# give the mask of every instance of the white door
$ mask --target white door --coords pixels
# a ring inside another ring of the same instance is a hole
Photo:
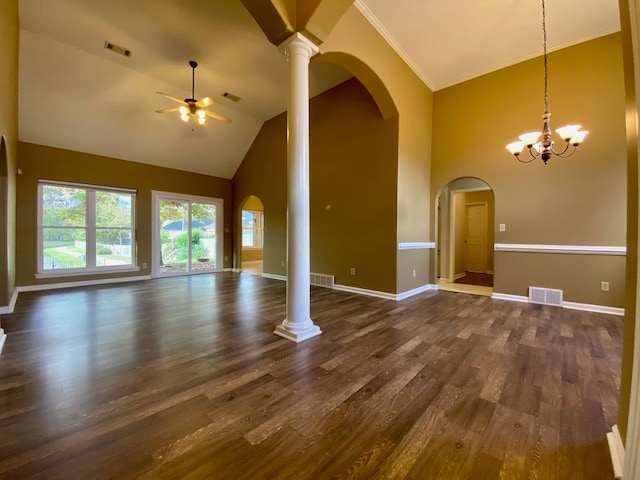
[[[467,204],[465,207],[465,270],[471,272],[476,272],[485,273],[487,269],[487,203],[481,203],[479,204]]]

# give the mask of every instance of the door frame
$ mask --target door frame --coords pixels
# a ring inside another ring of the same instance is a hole
[[[223,209],[224,203],[223,199],[211,197],[207,197],[173,192],[157,191],[153,190],[151,193],[152,199],[151,203],[152,207],[151,218],[152,218],[151,253],[151,277],[156,278],[169,276],[160,274],[159,267],[160,262],[159,209],[160,199],[166,199],[190,203],[202,203],[216,205],[216,268],[205,272],[189,272],[181,273],[181,275],[190,275],[196,273],[207,273],[223,271],[223,263],[224,248],[223,244],[224,236],[224,228]],[[190,216],[189,221],[189,226],[193,222]]]
[[[454,200],[454,195],[457,193],[462,193],[480,191],[493,190],[487,183],[488,188],[481,187],[465,188],[453,190],[450,190],[449,207],[449,265],[450,281],[453,282],[456,280],[455,275],[455,228],[456,220]],[[487,210],[487,224],[489,220]],[[484,180],[479,179],[485,183]],[[495,199],[495,192],[494,197]]]

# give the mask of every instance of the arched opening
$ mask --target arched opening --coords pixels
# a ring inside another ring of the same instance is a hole
[[[436,200],[436,227],[437,231],[436,242],[436,272],[440,289],[485,295],[493,294],[494,268],[494,238],[495,196],[490,186],[480,178],[464,177],[450,182],[441,191]]]
[[[241,227],[240,243],[237,250],[240,256],[238,264],[243,272],[259,275],[263,273],[264,243],[264,233],[265,227],[264,216],[264,206],[261,200],[256,196],[248,196],[241,204],[239,211],[239,223]]]

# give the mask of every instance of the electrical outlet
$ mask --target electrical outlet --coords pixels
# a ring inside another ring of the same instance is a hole
[[[602,282],[601,283],[601,291],[609,292],[609,282],[604,281]]]
[[[499,224],[499,231],[504,232],[506,231],[506,224]]]
[[[283,259],[281,262],[281,267],[284,267],[285,266],[285,262]]]
[[[145,262],[143,262],[142,267],[144,269],[148,268],[147,267],[147,263]]]
[[[417,270],[413,269],[412,274],[412,275],[415,279],[416,275],[416,271]]]
[[[356,271],[355,267],[351,267],[350,272],[351,275],[354,276],[356,275]]]

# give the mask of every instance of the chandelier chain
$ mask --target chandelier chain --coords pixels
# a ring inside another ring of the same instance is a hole
[[[544,69],[544,112],[549,114],[548,103],[548,76],[547,53],[547,42],[546,19],[546,15],[545,2],[546,1],[542,0],[542,16],[543,38],[543,47]]]

